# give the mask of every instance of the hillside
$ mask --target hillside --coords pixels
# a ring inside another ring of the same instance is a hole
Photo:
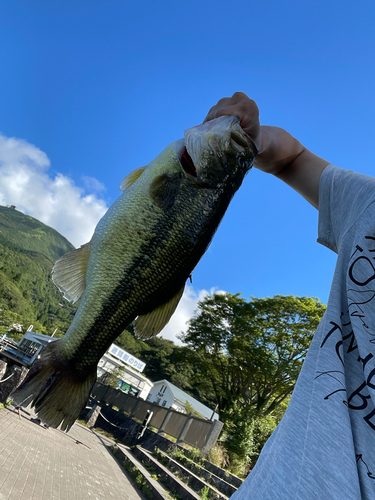
[[[10,248],[14,247],[16,251],[20,251],[24,250],[37,252],[42,254],[53,263],[64,254],[74,249],[74,247],[68,240],[55,230],[32,217],[16,210],[0,206],[0,243]]]
[[[60,256],[74,249],[73,245],[58,232],[35,219],[16,210],[0,206],[0,310],[0,334],[8,327],[9,321],[22,323],[25,329],[31,324],[42,333],[51,334],[57,328],[57,336],[64,334],[71,322],[77,308],[64,299],[53,283],[50,274],[54,263]]]

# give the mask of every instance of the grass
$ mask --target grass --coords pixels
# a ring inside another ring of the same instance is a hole
[[[85,420],[77,419],[77,420],[76,422],[85,427],[88,427],[86,422]]]
[[[208,500],[208,494],[210,490],[208,486],[206,486],[201,490],[200,495],[202,500]]]
[[[152,489],[147,481],[139,470],[128,458],[121,455],[121,460],[120,464],[122,468],[126,470],[130,475],[135,485],[138,489],[144,493],[147,498],[152,499],[153,497],[153,493]],[[115,456],[116,458],[120,458],[120,454],[118,449],[114,446],[110,446],[109,448]]]
[[[0,403],[0,410],[7,407],[11,405],[13,401],[12,399],[8,399],[5,403]]]

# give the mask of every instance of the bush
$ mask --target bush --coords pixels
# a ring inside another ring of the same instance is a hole
[[[229,464],[229,457],[227,452],[225,448],[222,443],[217,443],[210,451],[208,456],[208,460],[215,465],[223,469],[227,469],[227,468]]]
[[[244,421],[240,416],[234,417],[232,421],[227,423],[227,434],[224,445],[229,458],[228,468],[231,472],[240,477],[245,477],[254,466],[264,445],[276,427],[278,420],[270,415],[268,416],[253,416]]]

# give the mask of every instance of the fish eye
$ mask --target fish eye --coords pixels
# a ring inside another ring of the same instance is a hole
[[[187,151],[186,147],[184,147],[180,160],[181,165],[185,173],[195,178],[197,178],[197,172],[191,157],[190,156]]]

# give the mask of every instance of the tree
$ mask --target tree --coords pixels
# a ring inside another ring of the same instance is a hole
[[[25,316],[20,315],[11,311],[0,308],[0,336],[6,335],[16,341],[19,342],[22,337],[32,322],[34,330],[40,333],[45,333],[45,328],[39,323]],[[15,329],[14,325],[19,325],[21,326]]]
[[[223,417],[233,408],[235,402],[252,409],[253,413],[260,415],[266,415],[273,411],[292,391],[314,332],[326,307],[314,298],[287,296],[278,296],[263,299],[253,298],[249,303],[238,294],[234,295],[227,293],[208,296],[199,303],[198,310],[190,322],[186,333],[180,335],[180,339],[196,352],[202,373],[210,382],[219,404],[219,411]]]
[[[260,443],[251,444],[254,435],[262,435],[262,441],[266,433],[259,428],[267,428],[271,432],[279,419],[281,405],[291,394],[314,333],[326,307],[315,298],[276,295],[272,298],[261,299],[253,297],[248,302],[238,294],[234,295],[225,293],[205,297],[198,305],[198,310],[190,321],[188,331],[178,337],[194,351],[191,362],[196,364],[194,383],[200,380],[202,384],[210,385],[218,405],[219,417],[225,424],[228,436],[226,446],[229,453],[237,451],[242,456],[240,460],[249,460]],[[271,426],[268,416],[275,417],[275,425]]]
[[[139,357],[142,351],[142,346],[145,344],[141,341],[136,339],[131,331],[132,325],[130,325],[115,339],[114,343],[128,352],[134,356]]]
[[[103,379],[105,384],[113,388],[117,389],[119,386],[121,380],[124,375],[125,369],[125,367],[118,367],[114,369],[113,370],[113,371],[106,373],[102,376],[102,380]]]

